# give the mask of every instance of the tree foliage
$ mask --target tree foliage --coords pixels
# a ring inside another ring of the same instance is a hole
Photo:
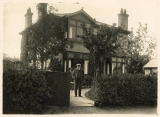
[[[83,35],[78,36],[81,37],[83,39],[84,45],[90,52],[90,56],[89,61],[90,61],[89,66],[90,71],[88,72],[91,72],[90,75],[93,75],[95,70],[98,66],[100,59],[109,58],[110,58],[114,55],[115,56],[119,54],[115,51],[119,48],[120,45],[117,43],[118,35],[119,37],[122,32],[123,34],[123,30],[122,29],[118,27],[118,28],[113,26],[103,25],[98,28],[98,32],[96,34],[94,31],[94,26],[90,27],[92,28],[87,28],[85,24],[82,25],[83,31]]]
[[[123,36],[124,37],[119,39],[119,44],[122,46],[119,46],[118,53],[124,56],[130,61],[128,65],[128,72],[133,73],[143,73],[143,66],[156,55],[156,38],[149,36],[148,31],[147,25],[143,26],[140,22],[139,25],[139,27],[136,32],[136,34],[134,34],[133,29],[131,32],[127,37]],[[128,43],[128,47],[127,45]]]
[[[154,55],[155,57],[156,42],[156,38],[149,36],[148,31],[147,23],[144,27],[141,23],[139,23],[139,27],[136,32],[136,35],[134,35],[133,30],[129,37],[129,40],[131,40],[131,45],[130,49],[131,53],[131,57],[135,59],[137,59],[141,56],[146,55],[149,57],[150,60]]]

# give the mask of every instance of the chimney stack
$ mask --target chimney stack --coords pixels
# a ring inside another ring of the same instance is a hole
[[[32,25],[32,18],[33,12],[32,14],[30,7],[29,9],[28,7],[27,12],[25,15],[25,28],[26,28]]]
[[[129,15],[127,13],[125,8],[123,11],[123,8],[121,8],[120,13],[118,15],[118,26],[122,28],[124,30],[128,30],[128,19]]]
[[[47,14],[47,3],[39,3],[37,4],[38,14],[38,19],[40,19],[43,15]]]

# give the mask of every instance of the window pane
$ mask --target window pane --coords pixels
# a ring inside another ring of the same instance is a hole
[[[126,64],[123,64],[124,69],[123,67],[124,70],[124,73],[127,73]]]
[[[122,73],[122,63],[117,63],[117,73]]]
[[[116,61],[116,57],[112,57],[112,61]]]
[[[79,22],[77,22],[77,26],[81,27],[83,23]]]
[[[83,29],[78,27],[77,28],[77,35],[82,35],[83,33]]]
[[[86,28],[90,28],[91,26],[91,24],[86,23]]]
[[[70,24],[72,25],[76,25],[76,21],[72,20],[70,20]]]
[[[122,62],[122,58],[118,58],[118,62]]]
[[[70,31],[69,38],[75,38],[76,34],[76,27],[70,27]]]
[[[113,74],[116,73],[116,63],[112,63],[112,72]]]
[[[98,29],[94,28],[93,31],[94,34],[97,35]]]
[[[123,62],[125,62],[125,59],[123,57]]]

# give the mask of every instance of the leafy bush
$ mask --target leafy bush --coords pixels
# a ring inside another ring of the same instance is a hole
[[[52,58],[48,69],[52,71],[62,71],[63,69],[62,64],[61,66],[61,61],[60,61],[56,58]]]
[[[108,78],[99,78],[96,80],[95,81],[95,86],[88,92],[87,93],[88,97],[94,100],[95,102],[95,106],[117,105],[156,105],[157,103],[157,76],[150,75],[146,76],[142,74],[134,74],[136,75],[130,74],[116,74],[118,75],[108,76],[106,77]]]
[[[86,75],[85,74],[84,79],[82,83],[82,87],[83,86],[91,87],[92,81],[92,77],[88,75]]]
[[[49,87],[46,86],[46,82],[44,73],[41,71],[37,69],[25,69],[21,70],[13,69],[12,65],[12,61],[8,60],[4,60],[3,63],[4,67],[3,65],[4,72],[3,70],[3,113],[7,114],[8,113],[18,113],[16,114],[25,113],[41,113],[42,110],[45,105],[45,101],[47,98],[47,97],[51,96],[49,93]]]

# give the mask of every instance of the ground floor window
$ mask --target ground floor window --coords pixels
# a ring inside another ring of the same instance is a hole
[[[126,72],[126,68],[124,67],[126,67],[125,60],[124,58],[114,57],[112,57],[112,74],[117,73],[125,73]]]

